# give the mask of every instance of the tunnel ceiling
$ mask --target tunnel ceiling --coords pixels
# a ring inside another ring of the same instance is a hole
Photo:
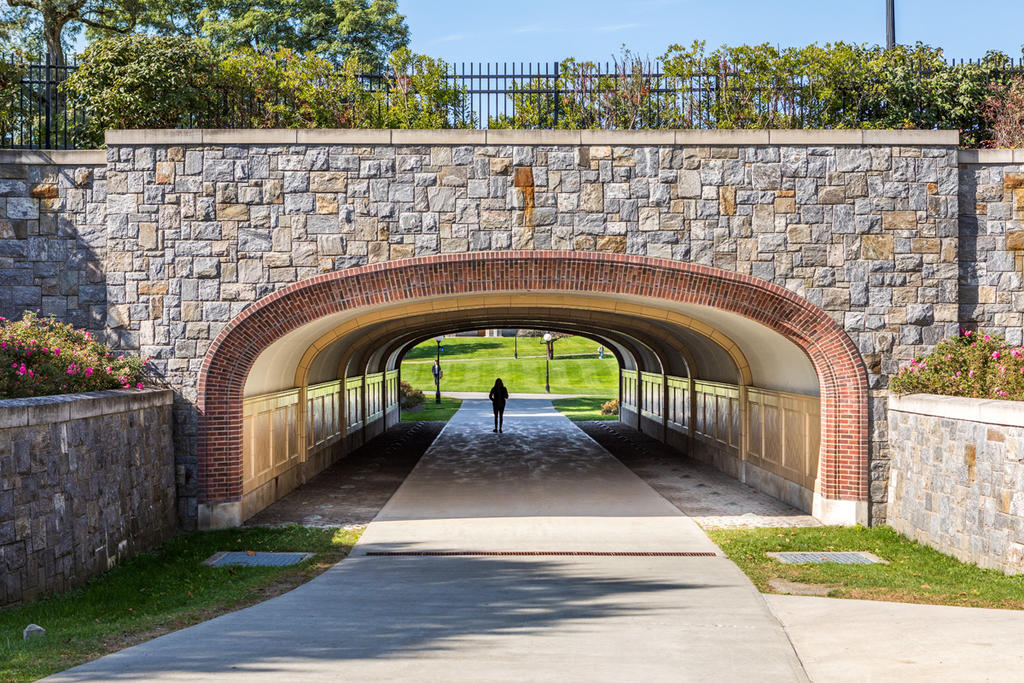
[[[441,297],[400,304],[348,311],[328,316],[290,332],[259,353],[246,381],[245,396],[258,395],[294,387],[297,375],[313,383],[393,368],[409,345],[436,335],[476,329],[507,328],[547,329],[589,336],[607,344],[625,368],[685,376],[692,370],[693,378],[737,384],[745,380],[757,387],[818,395],[818,381],[813,367],[804,352],[776,332],[740,316],[715,309],[671,302],[602,295],[572,294],[503,293],[491,295]]]

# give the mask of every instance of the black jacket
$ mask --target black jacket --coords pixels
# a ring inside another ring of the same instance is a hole
[[[504,407],[509,395],[507,388],[503,386],[499,387],[495,386],[491,390],[489,394],[489,399],[491,400],[495,407]]]

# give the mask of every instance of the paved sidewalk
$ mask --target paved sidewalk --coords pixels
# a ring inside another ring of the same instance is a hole
[[[524,551],[717,551],[697,525],[551,408],[547,399],[510,401],[503,435],[491,433],[489,404],[468,400],[366,531],[350,557],[311,582],[278,598],[151,641],[66,672],[52,680],[352,681],[806,681],[789,640],[754,586],[724,557],[689,557],[514,555]],[[412,551],[502,552],[508,555],[380,557],[366,553]]]
[[[1024,611],[974,608],[766,594],[768,603],[784,625],[811,679],[817,681],[862,683],[872,681],[1001,681],[1020,680],[1024,674],[1024,648],[1021,644],[1021,635],[1024,631]]]

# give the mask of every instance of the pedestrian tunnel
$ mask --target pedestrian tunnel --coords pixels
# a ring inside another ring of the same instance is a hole
[[[200,444],[201,526],[210,527],[238,524],[400,421],[399,383],[402,357],[416,344],[436,336],[477,329],[526,328],[583,335],[601,342],[618,360],[621,421],[825,521],[866,522],[866,443],[859,462],[855,456],[864,434],[856,432],[866,401],[854,390],[865,375],[851,343],[827,316],[785,290],[732,274],[639,259],[631,263],[578,254],[544,257],[514,253],[478,255],[473,259],[389,265],[357,273],[345,272],[290,286],[248,309],[221,334],[204,363]]]

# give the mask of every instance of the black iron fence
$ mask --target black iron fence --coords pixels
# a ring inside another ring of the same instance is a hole
[[[476,63],[448,65],[443,81],[460,94],[447,116],[447,125],[454,127],[563,128],[606,128],[849,127],[877,115],[865,109],[879,104],[866,101],[863,84],[852,79],[836,93],[834,79],[827,99],[820,96],[821,86],[808,76],[785,76],[773,78],[735,72],[721,66],[697,69],[683,77],[667,73],[658,62],[596,63],[565,62],[539,63]],[[43,64],[14,64],[10,59],[0,61],[0,148],[68,149],[92,145],[85,129],[87,114],[82,105],[60,88],[77,67],[74,63],[59,66],[48,57]],[[252,103],[233,100],[227,92],[220,102],[212,102],[209,111],[197,112],[183,125],[199,127],[244,127],[252,124]],[[358,76],[363,89],[387,93],[396,80],[378,75]],[[1001,77],[1024,74],[1024,63],[1011,61],[999,72]],[[949,66],[972,64],[962,60]],[[927,113],[922,111],[921,120],[927,122]],[[969,121],[960,126],[948,125],[968,129]]]

